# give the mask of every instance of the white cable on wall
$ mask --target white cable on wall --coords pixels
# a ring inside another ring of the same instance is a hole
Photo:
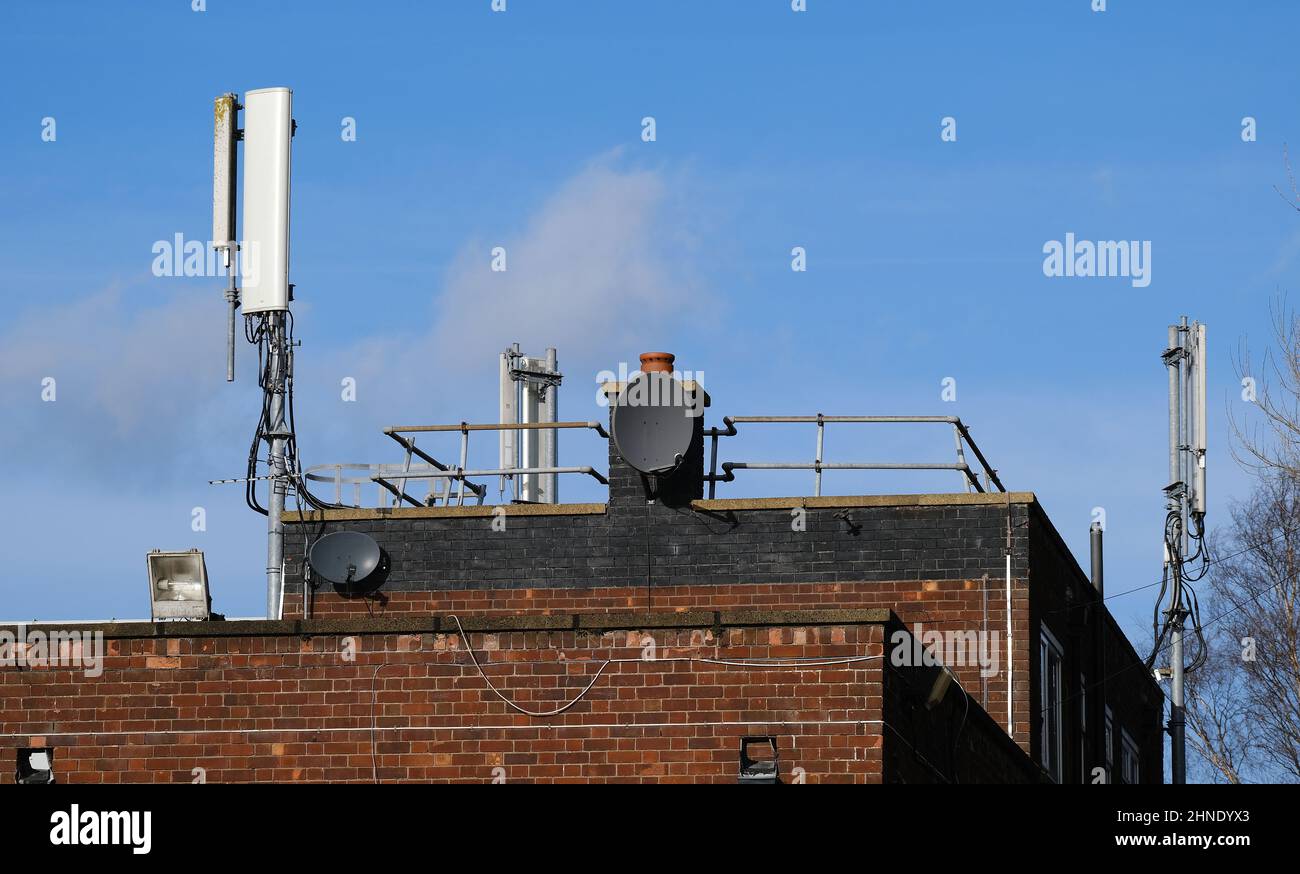
[[[490,691],[511,708],[523,714],[539,718],[554,716],[567,711],[582,699],[593,687],[605,669],[612,663],[636,663],[648,660],[638,658],[616,659],[605,659],[587,685],[572,700],[553,710],[547,711],[530,711],[512,701],[496,688],[483,669],[458,617],[453,614],[450,618],[456,623],[459,634],[474,665]],[[883,655],[836,658],[814,658],[802,661],[782,662],[763,660],[730,660],[701,657],[679,657],[651,660],[657,663],[686,662],[696,662],[736,667],[798,669],[844,664],[880,659]]]

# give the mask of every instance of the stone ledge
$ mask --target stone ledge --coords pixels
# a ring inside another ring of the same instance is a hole
[[[829,508],[867,508],[876,507],[1006,505],[1009,499],[1011,504],[1033,504],[1037,502],[1033,492],[1010,492],[1006,493],[947,493],[900,495],[823,496],[717,499],[694,499],[690,505],[693,510],[708,512],[721,512],[743,510],[772,510],[802,508],[812,509]]]
[[[785,627],[890,624],[896,620],[889,608],[797,610],[749,610],[666,612],[574,613],[547,615],[461,616],[460,625],[469,633],[544,632],[747,627]],[[56,622],[29,624],[26,632],[76,631],[82,633],[102,633],[105,639],[152,639],[311,636],[361,634],[457,633],[457,624],[449,614],[393,617],[344,617],[303,620],[246,620],[199,622],[113,622],[60,625]],[[16,634],[16,626],[2,626],[0,631]]]
[[[929,506],[933,507],[954,506],[995,505],[1016,504],[1036,504],[1034,492],[1011,492],[1007,493],[942,493],[902,495],[802,496],[693,500],[690,505],[693,510],[704,512],[721,512],[745,510],[760,510]],[[284,512],[284,521],[289,524],[441,518],[486,518],[503,509],[506,517],[599,515],[607,513],[606,503],[574,503],[570,504],[515,504],[438,507],[354,508]]]

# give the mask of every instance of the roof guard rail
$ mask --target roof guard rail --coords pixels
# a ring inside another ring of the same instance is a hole
[[[819,413],[812,416],[740,416],[723,418],[724,428],[707,428],[703,434],[711,439],[709,472],[704,478],[709,484],[709,498],[715,498],[717,483],[735,481],[735,470],[814,470],[814,496],[821,496],[822,470],[954,470],[962,474],[967,491],[987,492],[992,487],[1002,493],[1006,491],[997,474],[974,442],[968,427],[958,417],[940,416],[829,416]],[[824,460],[824,437],[826,424],[931,424],[948,425],[953,428],[956,453],[956,462],[914,463],[830,462]],[[723,473],[718,473],[718,441],[720,437],[729,437],[738,435],[737,424],[817,424],[815,456],[813,462],[724,462],[721,466]],[[967,463],[965,451],[968,447],[982,469],[985,482],[981,484],[979,474]]]
[[[379,486],[381,503],[391,494],[397,505],[427,506],[452,505],[454,491],[455,506],[463,506],[468,492],[481,506],[488,492],[485,484],[472,482],[471,477],[510,476],[529,474],[581,474],[590,476],[603,485],[608,485],[608,478],[590,466],[517,467],[467,470],[469,433],[477,431],[588,429],[607,439],[610,435],[599,422],[567,422],[507,423],[392,426],[383,429],[383,433],[402,446],[405,454],[402,464],[328,464],[313,466],[303,473],[311,481],[335,483],[335,503],[342,503],[343,485],[355,487],[356,506],[361,506],[361,486],[371,482]],[[444,464],[416,444],[415,433],[461,433],[459,465]],[[407,492],[407,483],[411,480],[432,480],[428,496],[422,501]],[[344,471],[362,471],[358,476],[344,476]],[[416,457],[424,464],[412,463]]]

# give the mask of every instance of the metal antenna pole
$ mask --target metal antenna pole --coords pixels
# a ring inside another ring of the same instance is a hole
[[[1181,555],[1185,558],[1190,550],[1190,496],[1192,480],[1191,448],[1193,440],[1192,435],[1192,418],[1194,414],[1192,384],[1194,362],[1191,355],[1190,335],[1187,317],[1183,316],[1180,321],[1179,334],[1182,351],[1180,358],[1180,368],[1182,389],[1180,419],[1182,434],[1180,448],[1180,457],[1182,464],[1181,481],[1183,485],[1181,492],[1181,529],[1182,551]]]
[[[1178,785],[1185,784],[1184,649],[1183,644],[1183,625],[1186,614],[1182,602],[1182,559],[1189,547],[1188,516],[1188,478],[1186,474],[1186,450],[1191,444],[1187,431],[1186,416],[1190,398],[1184,396],[1187,389],[1187,320],[1184,316],[1178,325],[1168,328],[1169,346],[1164,356],[1169,370],[1169,391],[1170,485],[1168,489],[1168,510],[1178,516],[1180,528],[1174,541],[1175,551],[1169,551],[1166,560],[1171,579],[1171,603],[1166,613],[1171,639],[1170,655],[1172,690],[1168,729],[1171,739],[1171,783]]]
[[[280,619],[283,585],[283,516],[288,477],[285,453],[287,439],[290,435],[285,419],[285,400],[287,396],[287,380],[292,352],[288,343],[285,312],[278,312],[268,315],[268,332],[269,380],[265,390],[269,393],[269,400],[266,438],[270,444],[270,493],[268,505],[267,612],[268,619]]]
[[[238,244],[232,240],[224,247],[228,278],[228,284],[225,294],[225,298],[228,304],[227,345],[227,367],[226,382],[233,382],[235,378],[236,333],[237,313],[239,305],[239,294],[236,273],[236,254],[238,250]]]
[[[547,467],[554,468],[558,467],[558,431],[545,429],[539,432],[541,451],[541,464]],[[552,423],[558,421],[558,384],[545,384],[542,388],[545,393],[545,399],[540,406],[541,421]],[[540,476],[542,487],[542,500],[547,503],[558,503],[558,475],[553,473]],[[547,347],[545,358],[545,370],[550,373],[558,373],[557,350],[553,347]]]
[[[1173,608],[1179,615],[1171,618],[1172,628],[1171,634],[1172,642],[1171,652],[1172,664],[1172,698],[1170,719],[1172,784],[1181,785],[1185,783],[1186,766],[1185,761],[1185,721],[1183,692],[1184,674],[1181,606]]]

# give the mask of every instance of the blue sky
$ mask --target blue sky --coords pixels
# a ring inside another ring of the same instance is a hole
[[[247,347],[234,386],[224,384],[222,279],[152,276],[155,241],[210,237],[211,99],[219,93],[285,84],[295,90],[292,277],[298,288],[298,418],[304,463],[396,461],[379,429],[388,424],[493,419],[496,411],[496,353],[511,342],[560,348],[563,418],[597,418],[594,375],[649,349],[667,349],[702,376],[715,401],[711,414],[960,414],[1010,488],[1035,491],[1078,557],[1095,506],[1107,511],[1108,587],[1113,593],[1157,580],[1166,472],[1164,327],[1183,313],[1210,325],[1210,527],[1251,484],[1229,455],[1228,414],[1243,411],[1232,356],[1247,342],[1258,360],[1269,340],[1269,302],[1295,284],[1300,218],[1272,190],[1287,184],[1282,144],[1299,142],[1294,4],[1111,0],[1100,14],[1085,0],[899,3],[810,0],[803,14],[783,0],[740,2],[510,2],[500,14],[485,0],[367,4],[208,1],[202,13],[185,1],[110,4],[53,1],[0,9],[0,54],[7,84],[0,167],[0,400],[4,408],[2,619],[136,617],[147,614],[144,553],[152,547],[205,549],[219,611],[256,616],[264,603],[264,520],[244,508],[238,487],[206,485],[209,479],[239,476],[258,405]],[[1081,239],[1151,241],[1153,280],[1045,277],[1042,246],[1070,232]],[[834,429],[827,456],[839,460],[947,460],[951,439],[935,431]],[[811,457],[811,429],[748,430],[723,452],[732,461]],[[828,493],[953,490],[956,475],[827,475]],[[806,493],[810,476],[750,473],[720,495]],[[1148,620],[1153,591],[1110,602],[1135,636]],[[565,435],[563,462],[603,464],[598,441]],[[489,251],[500,244],[510,253],[507,274],[489,272]],[[565,499],[597,498],[591,486],[565,481]],[[790,271],[792,247],[806,247],[807,272]],[[340,380],[357,379],[358,401],[341,401]],[[656,118],[657,141],[641,141],[642,117]],[[1257,119],[1257,141],[1242,142],[1242,117]],[[942,118],[956,119],[957,141],[940,141]],[[957,402],[940,401],[943,378],[956,379]],[[41,402],[43,378],[57,379],[57,401]],[[191,531],[192,508],[206,509],[207,531]],[[340,138],[343,117],[356,119],[356,142]],[[57,139],[42,140],[44,118],[55,118]]]

